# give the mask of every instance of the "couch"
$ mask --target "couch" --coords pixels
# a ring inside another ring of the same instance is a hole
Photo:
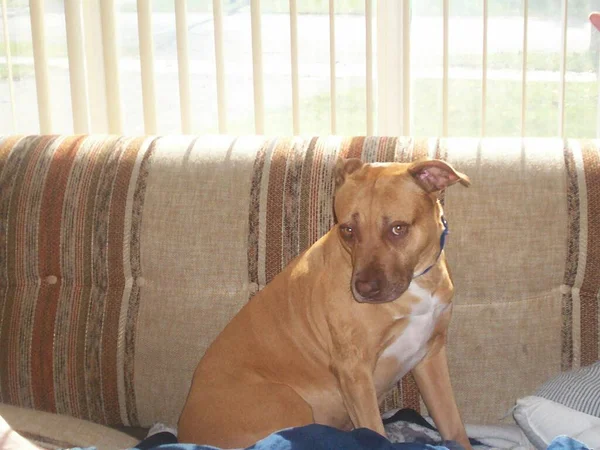
[[[600,239],[600,159],[597,142],[584,140],[494,138],[484,139],[385,137],[292,137],[44,135],[0,137],[0,413],[14,429],[50,448],[93,445],[103,448],[124,448],[134,444],[155,421],[175,426],[195,367],[207,347],[232,316],[297,254],[314,242],[332,226],[332,170],[337,156],[360,157],[367,161],[407,161],[428,156],[447,160],[473,180],[471,188],[453,187],[441,196],[451,231],[446,251],[456,288],[454,314],[449,333],[449,364],[457,398],[465,423],[490,424],[511,422],[510,411],[517,401],[555,374],[594,363],[599,357]],[[425,412],[413,380],[407,375],[381,404],[381,412],[404,405]]]

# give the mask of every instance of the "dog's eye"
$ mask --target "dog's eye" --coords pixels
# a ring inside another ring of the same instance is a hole
[[[406,235],[408,231],[408,225],[406,224],[396,224],[391,227],[391,234],[397,237],[401,237]]]
[[[354,230],[353,229],[351,226],[340,226],[340,230],[341,234],[344,239],[352,239]]]

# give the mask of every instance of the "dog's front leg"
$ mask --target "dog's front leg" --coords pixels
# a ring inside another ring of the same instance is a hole
[[[467,449],[471,448],[454,396],[451,384],[448,367],[445,340],[445,335],[438,335],[434,340],[427,355],[413,370],[413,375],[428,411],[437,426],[442,437],[447,440],[453,440],[458,442]]]
[[[327,315],[327,323],[329,334],[329,351],[330,359],[329,368],[337,381],[344,406],[354,428],[369,428],[385,437],[385,432],[379,409],[376,390],[373,376],[375,365],[374,353],[368,344],[369,336],[367,329],[357,325],[361,320],[352,314],[348,315],[338,313]],[[339,311],[332,307],[327,311]]]
[[[354,427],[359,428],[365,427],[375,431],[384,436],[385,432],[378,406],[377,397],[372,374],[365,363],[349,363],[349,361],[338,361],[333,364],[332,369],[338,381],[344,404]]]

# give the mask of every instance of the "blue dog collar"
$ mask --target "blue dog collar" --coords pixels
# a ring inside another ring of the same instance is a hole
[[[432,264],[420,273],[413,276],[413,279],[421,276],[425,274],[431,270],[437,263],[445,246],[446,240],[449,230],[448,224],[444,216],[442,216],[441,219],[444,229],[440,237],[440,249],[435,260],[433,264]]]

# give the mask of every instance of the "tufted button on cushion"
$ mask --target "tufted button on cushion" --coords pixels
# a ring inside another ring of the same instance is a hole
[[[58,280],[57,276],[53,275],[48,275],[50,276],[46,276],[44,280],[47,284],[52,285],[56,284]]]

